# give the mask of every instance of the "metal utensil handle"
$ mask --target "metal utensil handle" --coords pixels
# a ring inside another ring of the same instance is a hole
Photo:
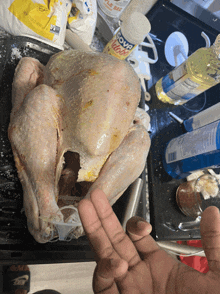
[[[130,195],[126,209],[124,217],[122,224],[123,229],[126,230],[126,224],[129,219],[136,214],[137,209],[140,198],[143,185],[143,181],[141,178],[137,178],[131,185],[131,190]]]

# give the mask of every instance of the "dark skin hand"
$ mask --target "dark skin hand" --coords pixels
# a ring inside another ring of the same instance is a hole
[[[209,207],[202,213],[201,228],[201,232],[203,248],[207,257],[210,270],[205,275],[199,272],[174,259],[158,246],[154,239],[149,235],[152,229],[151,225],[141,218],[137,217],[131,218],[127,223],[127,234],[125,233],[111,207],[104,192],[97,189],[91,193],[91,200],[84,199],[80,201],[78,209],[84,229],[94,251],[97,259],[97,265],[94,273],[93,282],[93,287],[94,293],[111,294],[123,293],[124,294],[151,294],[155,293],[160,294],[203,294],[208,293],[215,294],[220,293],[220,216],[218,208],[214,207]]]

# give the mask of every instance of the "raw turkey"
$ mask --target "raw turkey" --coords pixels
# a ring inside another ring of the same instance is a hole
[[[142,110],[137,108],[140,98],[140,86],[138,78],[132,67],[127,62],[118,60],[114,57],[103,53],[84,52],[76,50],[67,50],[52,56],[45,68],[38,60],[27,57],[21,59],[16,69],[12,89],[12,109],[8,133],[11,144],[18,173],[23,189],[23,198],[28,227],[29,231],[38,242],[43,243],[47,242],[58,233],[55,224],[70,223],[79,219],[77,208],[79,201],[84,197],[89,198],[92,190],[99,188],[105,192],[111,205],[119,198],[130,184],[140,175],[144,168],[150,144],[148,132],[149,116]],[[81,224],[72,229],[71,233],[76,239],[84,234]],[[67,210],[61,208],[67,206],[76,208]]]

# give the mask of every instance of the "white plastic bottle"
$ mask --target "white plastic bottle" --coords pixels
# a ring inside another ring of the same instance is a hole
[[[123,60],[127,58],[137,45],[139,45],[144,39],[146,35],[150,32],[151,26],[148,20],[143,14],[138,12],[133,12],[129,18],[125,19],[122,23],[120,28],[113,37],[108,43],[104,49],[103,52],[114,56],[119,59]]]
[[[132,0],[97,0],[99,6],[104,13],[108,16],[112,18],[119,18],[119,16],[125,8],[129,3]]]

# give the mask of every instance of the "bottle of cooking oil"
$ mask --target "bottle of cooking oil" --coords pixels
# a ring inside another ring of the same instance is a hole
[[[186,103],[186,102],[219,83],[220,83],[220,33],[216,39],[214,44],[208,48],[200,48],[195,52],[185,61],[180,65],[158,81],[155,86],[156,95],[163,102],[172,104],[176,105],[180,105]]]

